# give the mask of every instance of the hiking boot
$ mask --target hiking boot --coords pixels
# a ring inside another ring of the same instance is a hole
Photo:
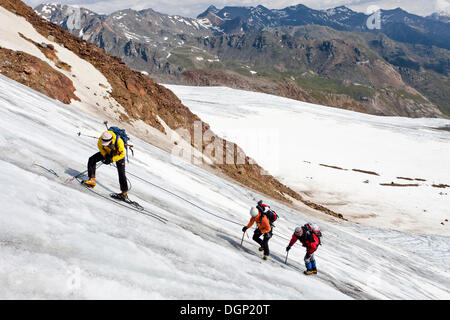
[[[265,249],[262,247],[261,247],[257,250],[262,251]]]
[[[115,199],[123,201],[128,202],[129,200],[126,192],[122,192],[122,193],[111,194],[111,197]]]
[[[263,260],[267,260],[269,256],[268,255],[264,255],[263,258]]]
[[[312,274],[317,274],[317,270],[318,269],[314,268],[310,271],[312,271]]]
[[[88,180],[83,181],[83,184],[88,187],[93,188],[96,186],[95,178],[91,178]]]
[[[313,271],[314,270],[310,270],[308,269],[304,271],[305,276],[306,275],[310,275],[314,274]]]

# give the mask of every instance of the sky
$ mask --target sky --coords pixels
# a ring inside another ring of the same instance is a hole
[[[81,6],[92,10],[97,13],[109,13],[123,9],[131,8],[137,10],[152,8],[154,10],[162,13],[187,17],[195,17],[211,5],[221,8],[225,6],[253,6],[262,5],[271,9],[279,9],[300,3],[314,9],[325,9],[345,5],[356,11],[366,12],[369,7],[375,5],[383,9],[393,9],[399,7],[409,12],[420,15],[428,15],[434,12],[442,11],[450,13],[450,0],[430,0],[425,7],[423,0],[315,0],[233,0],[231,1],[219,0],[130,0],[126,1],[120,0],[47,0],[47,2]],[[24,0],[28,5],[34,7],[46,0]]]

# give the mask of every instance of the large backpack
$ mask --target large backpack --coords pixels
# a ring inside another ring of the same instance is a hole
[[[321,240],[322,234],[318,225],[316,224],[309,223],[305,224],[306,229],[312,233],[316,235],[319,240],[319,245],[321,245]]]
[[[277,213],[268,207],[266,207],[266,209],[263,214],[265,214],[267,218],[268,218],[271,225],[278,219],[278,217]]]
[[[279,217],[277,213],[271,209],[270,208],[268,205],[264,205],[262,202],[262,200],[258,201],[258,202],[256,207],[262,215],[265,215],[268,219],[271,225],[275,222],[278,218]]]
[[[124,141],[124,145],[126,150],[126,154],[127,160],[128,162],[128,148],[129,146],[131,151],[134,156],[134,153],[132,148],[133,146],[127,143],[130,139],[127,134],[125,130],[115,126],[111,126],[113,127],[109,127],[108,130],[114,132],[116,135],[115,147],[117,151],[119,136]]]

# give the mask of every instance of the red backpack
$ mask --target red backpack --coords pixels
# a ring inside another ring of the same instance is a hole
[[[276,212],[268,208],[267,208],[265,212],[264,213],[267,217],[269,220],[270,224],[273,224],[278,218],[278,216]]]
[[[305,224],[306,229],[315,235],[316,235],[319,241],[319,245],[321,245],[321,240],[322,234],[318,225],[316,224],[310,223],[306,223],[308,224]]]

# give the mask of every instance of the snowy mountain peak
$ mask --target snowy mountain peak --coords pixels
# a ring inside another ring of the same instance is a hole
[[[436,12],[428,16],[428,18],[438,21],[448,23],[450,22],[450,12],[444,11],[438,11],[440,12]]]
[[[333,15],[338,13],[343,14],[341,13],[351,14],[356,12],[352,10],[345,6],[340,6],[338,7],[332,8],[324,10],[322,10],[330,15]]]

